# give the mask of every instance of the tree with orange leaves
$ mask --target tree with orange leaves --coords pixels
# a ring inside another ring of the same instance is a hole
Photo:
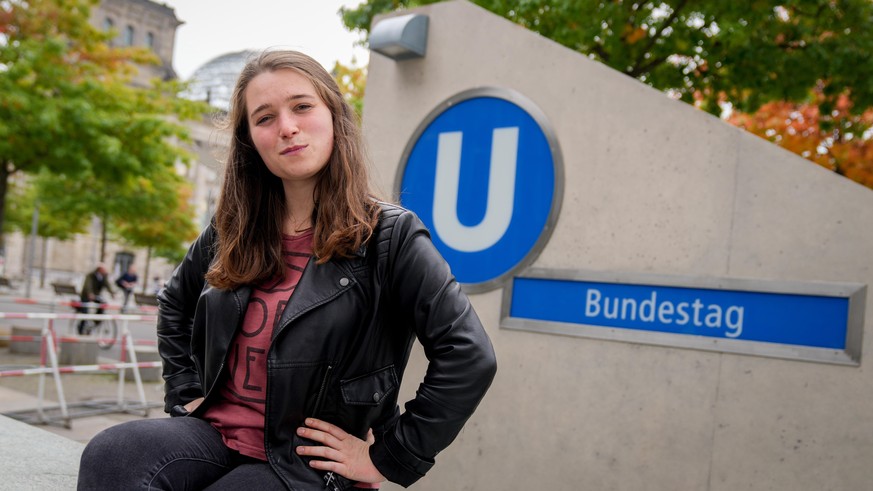
[[[728,121],[837,173],[873,189],[873,140],[870,133],[873,126],[873,109],[869,108],[859,114],[853,110],[853,101],[845,94],[841,94],[832,106],[825,104],[822,88],[817,86],[808,102],[797,103],[782,101],[769,102],[752,114],[735,112],[728,117]],[[831,113],[821,114],[822,107],[831,107]]]
[[[187,129],[176,121],[200,116],[202,105],[174,97],[181,88],[178,84],[157,82],[151,87],[133,87],[128,83],[138,64],[156,62],[156,57],[146,49],[112,47],[109,42],[115,34],[97,29],[89,23],[90,9],[98,0],[0,0],[0,231],[4,226],[8,185],[14,175],[55,176],[73,181],[88,180],[98,187],[117,190],[134,189],[137,179],[154,179],[165,173],[173,173],[175,162],[185,159],[186,153],[172,142],[187,139]]]

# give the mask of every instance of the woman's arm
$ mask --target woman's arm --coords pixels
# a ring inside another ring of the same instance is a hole
[[[163,377],[165,381],[165,411],[169,412],[176,405],[184,405],[203,396],[200,380],[191,358],[190,345],[194,312],[205,283],[204,277],[212,258],[212,249],[215,238],[215,228],[210,224],[190,247],[185,258],[178,266],[157,297],[159,305],[159,314],[157,330],[158,338],[158,349],[163,362]]]
[[[395,425],[377,437],[370,449],[371,459],[380,472],[391,481],[407,486],[419,479],[433,465],[434,457],[454,440],[483,397],[496,373],[496,357],[489,339],[468,298],[462,291],[446,263],[432,243],[425,227],[413,213],[405,211],[396,219],[391,234],[386,287],[392,300],[390,304],[398,313],[397,320],[414,329],[429,361],[426,374],[416,393],[416,397],[406,403],[404,412]]]

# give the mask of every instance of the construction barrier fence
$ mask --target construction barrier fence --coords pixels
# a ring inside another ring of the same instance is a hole
[[[40,336],[0,336],[0,338],[12,341],[32,341],[40,343],[40,365],[32,368],[0,369],[0,378],[37,375],[39,379],[36,409],[11,412],[4,415],[33,424],[55,424],[59,422],[71,429],[73,418],[99,414],[121,412],[126,413],[142,411],[144,417],[148,416],[149,409],[158,405],[148,403],[139,369],[161,367],[161,361],[137,362],[136,345],[154,345],[156,341],[144,340],[134,340],[129,329],[129,322],[134,321],[156,322],[157,317],[152,315],[49,313],[0,313],[0,319],[35,319],[44,320]],[[78,320],[120,321],[121,356],[119,362],[81,365],[59,366],[58,357],[59,344],[85,342],[89,337],[75,336],[56,336],[55,321],[62,320],[78,321]],[[117,396],[114,401],[100,401],[71,405],[67,403],[61,374],[88,372],[118,372],[118,385]],[[46,378],[49,374],[53,377],[59,406],[51,408],[45,406],[45,390]],[[139,401],[126,401],[124,395],[126,369],[132,370]],[[71,411],[71,407],[78,407],[81,411]]]

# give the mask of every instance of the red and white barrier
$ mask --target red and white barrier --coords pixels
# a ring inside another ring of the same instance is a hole
[[[83,302],[75,300],[39,300],[22,297],[15,297],[10,299],[13,303],[29,305],[37,305],[54,307],[58,306],[74,308],[84,307],[91,308],[100,308],[104,310],[122,310],[122,304],[99,303],[89,302]],[[156,312],[158,307],[151,305],[136,305],[137,310],[148,312]]]
[[[158,320],[156,315],[120,314],[96,314],[74,313],[28,313],[6,312],[0,312],[0,319],[48,319],[52,320],[61,319],[73,319],[77,320],[81,319],[102,320],[141,321],[153,322]]]
[[[62,374],[84,372],[105,371],[132,368],[159,368],[163,365],[159,360],[154,362],[122,363],[109,363],[89,365],[63,366],[57,368],[57,371]],[[51,367],[34,368],[0,371],[0,377],[5,377],[33,375],[53,373],[54,369]]]
[[[0,335],[0,341],[29,342],[38,342],[42,340],[42,336],[16,335]],[[55,340],[56,343],[78,343],[91,342],[94,338],[91,336],[68,336],[64,337],[57,337]],[[158,341],[151,340],[136,339],[132,342],[136,346],[156,346]]]
[[[45,375],[52,374],[55,383],[60,410],[60,416],[66,427],[71,428],[71,418],[64,394],[61,374],[85,372],[118,371],[119,380],[117,404],[112,411],[126,412],[130,409],[124,400],[124,380],[126,369],[131,369],[135,380],[141,406],[145,411],[144,416],[148,415],[148,406],[140,372],[140,368],[159,368],[162,362],[140,362],[136,360],[135,344],[154,344],[153,341],[134,341],[127,326],[130,321],[156,321],[158,317],[150,315],[100,314],[44,313],[12,313],[0,312],[0,319],[43,319],[45,323],[40,336],[5,336],[0,339],[6,338],[19,341],[39,341],[41,347],[40,366],[26,369],[17,369],[0,371],[0,377],[39,375],[38,402],[37,412],[41,423],[49,423],[50,419],[43,410],[43,404],[45,392]],[[86,338],[78,337],[56,337],[54,329],[54,320],[71,319],[116,320],[121,321],[121,362],[87,365],[59,366],[57,354],[57,345],[62,342],[81,342]]]

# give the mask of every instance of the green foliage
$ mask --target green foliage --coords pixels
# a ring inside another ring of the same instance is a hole
[[[756,0],[740,1],[704,0],[693,2],[678,0],[655,2],[616,0],[473,0],[476,4],[572,49],[598,60],[626,74],[714,113],[719,113],[719,103],[728,102],[744,112],[750,112],[772,100],[804,101],[818,83],[824,86],[826,96],[819,106],[825,115],[840,94],[850,94],[857,115],[873,105],[873,64],[869,63],[869,53],[873,52],[873,3],[868,0],[788,0],[778,3]],[[351,29],[367,32],[374,16],[381,13],[436,2],[432,0],[368,0],[357,7],[341,9],[344,22]]]
[[[130,84],[136,64],[157,63],[157,58],[145,48],[113,48],[107,43],[113,35],[93,27],[89,21],[90,9],[98,0],[12,0],[0,3],[0,226],[5,218],[6,184],[12,175],[19,173],[37,177],[31,185],[48,213],[41,213],[41,220],[53,220],[53,215],[74,212],[79,218],[95,215],[108,222],[137,217],[137,211],[147,210],[153,217],[165,216],[178,206],[177,196],[181,181],[175,173],[175,164],[189,157],[176,143],[188,140],[187,129],[177,121],[198,117],[207,110],[206,106],[176,97],[184,87],[180,83],[155,81],[150,87],[136,87]],[[143,189],[162,186],[163,195],[147,194],[153,201],[142,203]],[[72,226],[67,230],[57,230],[51,235],[60,237],[77,228]]]
[[[355,8],[342,7],[340,10],[344,24],[350,29],[368,33],[374,17],[377,15],[395,10],[406,8],[411,8],[436,2],[435,1],[395,0],[368,0],[361,3]]]
[[[159,247],[154,250],[154,255],[165,259],[172,264],[178,264],[182,262],[187,252],[187,248],[183,247]]]
[[[16,230],[20,230],[29,234],[30,228],[30,222],[36,202],[36,193],[32,186],[26,185],[19,183],[11,183],[7,192],[7,196],[10,200],[10,205],[6,210],[6,218],[2,232],[6,233]]]
[[[134,192],[128,194],[128,198],[124,204],[129,213],[116,215],[113,225],[117,233],[127,242],[135,246],[153,249],[158,256],[163,257],[172,262],[178,262],[183,258],[188,245],[197,235],[198,229],[192,218],[194,214],[191,209],[190,203],[191,187],[175,174],[164,174],[161,178],[149,180],[143,179],[134,184]]]
[[[47,172],[42,172],[23,183],[14,182],[8,194],[9,205],[7,209],[6,231],[16,229],[27,235],[31,232],[34,206],[39,206],[39,217],[37,234],[42,237],[53,237],[63,241],[69,239],[75,234],[84,232],[89,224],[90,212],[84,204],[68,192],[70,179],[52,175]]]
[[[342,93],[347,102],[351,105],[359,117],[362,116],[363,108],[363,101],[366,84],[366,67],[360,67],[356,65],[356,61],[353,57],[351,64],[347,66],[340,63],[336,62],[332,71],[333,76],[337,82]]]

